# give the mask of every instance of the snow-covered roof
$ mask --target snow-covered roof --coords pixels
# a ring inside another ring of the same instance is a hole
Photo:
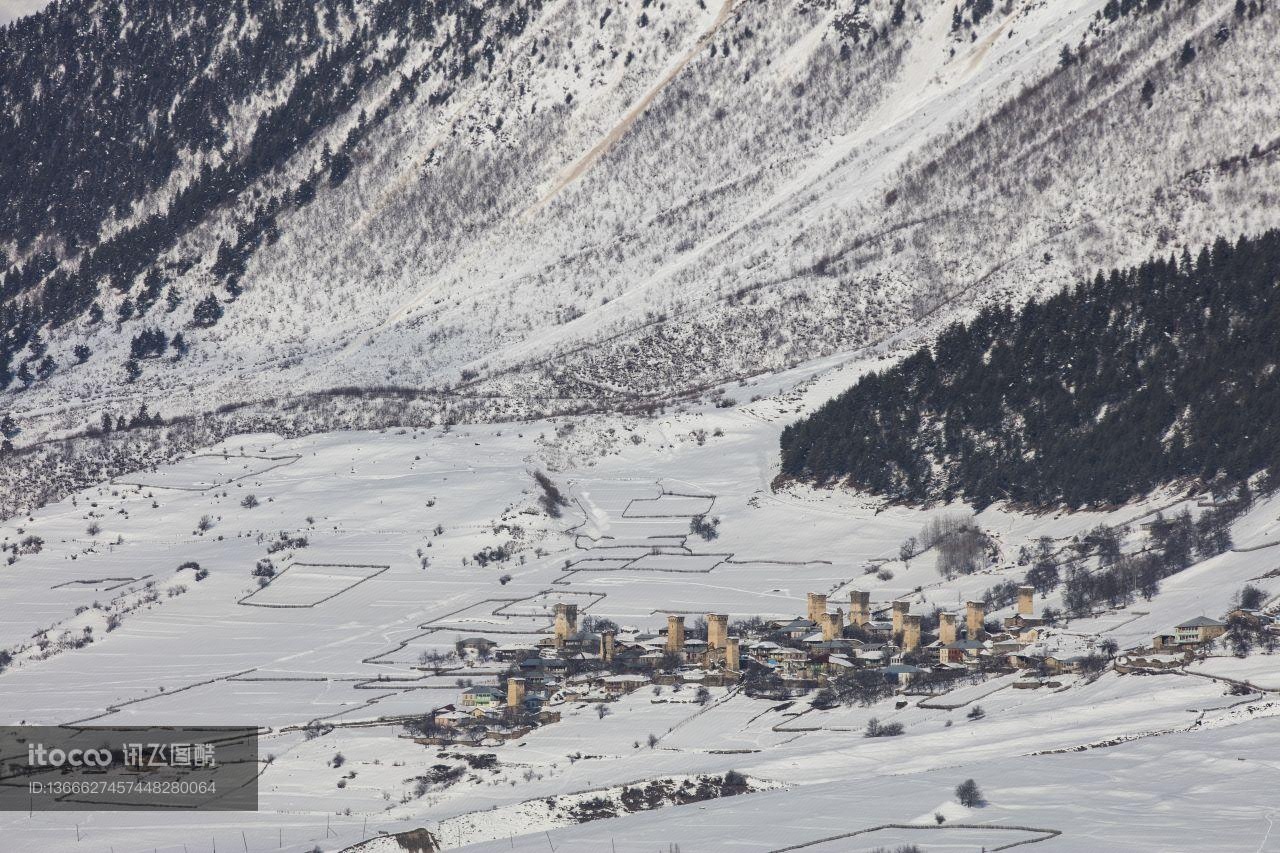
[[[464,695],[505,695],[499,687],[490,685],[476,685],[466,688],[463,692]]]
[[[1175,629],[1182,629],[1204,627],[1225,627],[1227,623],[1204,616],[1199,616],[1175,626]]]
[[[886,674],[917,674],[927,672],[922,668],[907,664],[892,664],[884,667],[882,671]]]

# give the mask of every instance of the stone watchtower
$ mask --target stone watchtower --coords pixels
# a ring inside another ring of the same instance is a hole
[[[850,594],[849,624],[855,626],[862,626],[870,621],[870,593],[866,591],[852,590]]]
[[[507,680],[507,708],[512,711],[517,711],[522,708],[526,695],[526,688],[525,679],[512,677]]]
[[[1017,614],[1024,616],[1031,616],[1034,611],[1034,587],[1030,586],[1019,586],[1017,592],[1018,596],[1017,603]]]
[[[917,615],[904,615],[903,640],[903,650],[906,652],[912,652],[916,651],[920,648],[921,640],[921,616]]]
[[[707,636],[708,648],[712,650],[725,650],[728,634],[728,614],[707,614]]]
[[[668,631],[666,641],[666,652],[678,652],[684,649],[685,635],[684,617],[677,615],[668,615]]]
[[[819,593],[808,593],[807,600],[807,617],[809,621],[820,624],[827,610],[827,595]]]
[[[822,630],[822,636],[824,641],[829,641],[838,639],[842,636],[843,622],[843,614],[839,612],[832,614],[824,614],[819,624]]]
[[[600,654],[601,660],[607,663],[613,661],[615,656],[616,638],[615,632],[611,631],[605,631],[600,634]]]
[[[554,607],[554,638],[556,647],[563,647],[568,640],[577,633],[577,605],[568,603],[557,603]]]
[[[985,614],[985,603],[978,601],[966,601],[966,628],[969,640],[976,640],[984,630]]]
[[[903,632],[904,620],[910,610],[910,602],[906,600],[896,600],[892,602],[892,633],[895,637]]]
[[[957,614],[950,612],[939,613],[939,639],[944,644],[954,644],[957,640]]]
[[[729,637],[726,642],[725,655],[725,669],[732,672],[740,672],[740,640],[736,637]]]

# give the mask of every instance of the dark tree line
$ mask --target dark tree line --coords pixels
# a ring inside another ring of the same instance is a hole
[[[1130,270],[1116,270],[1020,308],[986,307],[972,322],[955,324],[890,370],[869,375],[809,417],[785,429],[781,442],[783,475],[825,483],[844,482],[902,500],[922,502],[963,497],[981,506],[1004,498],[1025,505],[1092,506],[1121,503],[1173,481],[1196,478],[1205,484],[1224,477],[1238,483],[1265,469],[1270,489],[1280,474],[1280,289],[1280,232],[1272,231],[1233,244],[1223,238],[1197,253],[1152,260]]]

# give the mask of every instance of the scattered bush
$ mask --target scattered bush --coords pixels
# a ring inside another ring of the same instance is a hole
[[[977,807],[982,806],[985,802],[980,790],[975,781],[971,778],[959,784],[955,790],[955,795],[959,803],[966,807]]]
[[[718,518],[709,518],[704,515],[699,515],[692,518],[690,524],[690,532],[697,535],[705,541],[711,541],[718,538],[718,528],[720,521]]]
[[[868,722],[863,736],[868,738],[885,737],[892,737],[902,735],[905,727],[900,723],[880,723],[877,718],[871,718]]]

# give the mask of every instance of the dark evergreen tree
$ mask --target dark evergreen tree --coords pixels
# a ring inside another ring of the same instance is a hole
[[[214,326],[223,315],[223,309],[214,295],[209,294],[197,304],[193,312],[193,322],[196,326],[207,327]]]
[[[143,330],[132,338],[130,355],[134,359],[143,359],[158,358],[164,354],[168,346],[168,337],[161,329],[149,328]]]
[[[42,380],[48,379],[56,370],[57,364],[51,355],[46,354],[39,364],[36,371],[36,376]]]

